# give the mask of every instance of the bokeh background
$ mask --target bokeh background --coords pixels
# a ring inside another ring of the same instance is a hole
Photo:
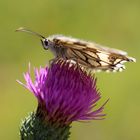
[[[34,66],[39,67],[40,65],[45,66],[52,57],[52,54],[42,49],[38,38],[24,33],[16,33],[15,29],[21,26],[29,28],[46,36],[53,34],[59,34],[70,35],[74,37],[95,41],[96,42],[110,47],[124,50],[137,59],[137,63],[127,63],[126,65],[127,69],[120,73],[97,73],[98,81],[98,86],[102,95],[101,104],[110,97],[110,102],[106,105],[105,111],[107,114],[106,119],[102,121],[94,121],[87,123],[73,122],[71,132],[72,132],[70,140],[136,140],[140,140],[140,66],[139,62],[140,54],[140,0],[105,0],[107,1],[99,0],[63,0],[23,0],[25,1],[17,0],[1,0],[0,3],[0,140],[16,140],[20,139],[19,134],[19,128],[21,120],[31,111],[35,109],[37,105],[37,102],[34,96],[16,82],[16,79],[23,81],[22,73],[27,71],[29,61]]]

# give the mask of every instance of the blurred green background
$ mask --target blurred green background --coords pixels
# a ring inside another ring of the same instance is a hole
[[[109,102],[106,106],[105,111],[107,114],[106,119],[102,121],[94,121],[87,123],[73,122],[71,132],[72,132],[70,140],[136,140],[140,139],[140,80],[140,73],[139,75],[140,67],[139,61],[140,55],[140,0],[105,0],[107,1],[99,0],[39,0],[12,0],[14,1],[6,0],[1,0],[0,3],[0,140],[19,140],[19,126],[22,118],[24,118],[28,113],[36,108],[37,104],[35,97],[16,82],[16,79],[23,81],[22,73],[28,70],[28,62],[31,62],[32,66],[45,66],[52,57],[51,53],[43,50],[38,38],[24,33],[16,33],[15,29],[21,26],[27,27],[46,36],[53,34],[62,34],[93,41],[115,48],[124,50],[137,59],[137,63],[126,63],[127,69],[120,73],[97,73],[98,81],[98,86],[102,94],[101,104],[108,98],[110,98]]]

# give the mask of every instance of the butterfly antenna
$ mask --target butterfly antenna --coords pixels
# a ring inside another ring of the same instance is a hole
[[[32,34],[33,34],[44,39],[45,39],[45,37],[38,33],[30,30],[23,27],[19,27],[21,28],[16,29],[16,31],[25,32]]]

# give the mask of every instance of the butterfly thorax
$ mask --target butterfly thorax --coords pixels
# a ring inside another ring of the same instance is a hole
[[[51,43],[50,42],[50,47],[49,48],[55,56],[56,57],[61,58],[59,57],[66,59],[67,59],[67,51],[68,49],[62,45],[60,40],[61,39],[57,38],[63,35],[54,35],[52,36],[51,36],[47,39],[49,39]]]

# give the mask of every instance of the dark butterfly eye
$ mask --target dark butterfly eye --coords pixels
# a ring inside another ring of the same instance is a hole
[[[45,38],[44,43],[47,47],[48,45],[48,40],[46,39]]]

